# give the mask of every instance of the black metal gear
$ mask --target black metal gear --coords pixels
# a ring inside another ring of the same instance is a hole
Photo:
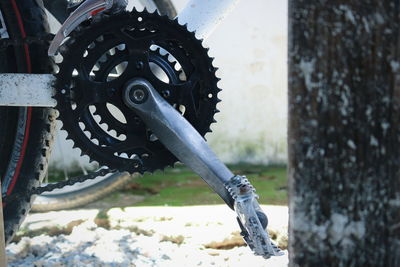
[[[176,61],[171,62],[168,58],[169,54],[162,53],[160,47],[158,47],[153,50],[149,51],[149,62],[156,66],[161,68],[161,70],[156,69],[153,66],[154,72],[162,72],[167,76],[170,83],[175,84],[179,84],[180,81],[179,76],[185,73],[181,70],[176,70],[175,67]],[[95,104],[96,110],[93,115],[98,115],[100,118],[99,124],[104,124],[108,131],[115,130],[117,135],[117,136],[121,135],[125,133],[127,129],[126,124],[118,120],[112,113],[105,103],[101,104]],[[98,70],[94,72],[95,76],[94,81],[105,82],[111,70],[113,70],[114,66],[117,66],[127,60],[127,54],[117,48],[114,55],[106,55],[106,59],[98,64]]]
[[[203,137],[210,130],[210,126],[215,120],[216,106],[219,101],[217,95],[220,90],[217,85],[218,79],[215,75],[216,69],[212,64],[213,59],[209,57],[200,40],[196,39],[195,34],[177,22],[155,13],[134,11],[111,15],[102,15],[76,30],[60,49],[63,59],[59,66],[55,85],[56,91],[55,97],[63,126],[76,147],[80,148],[83,154],[105,166],[122,171],[137,172],[151,172],[173,165],[177,160],[157,139],[135,113],[125,105],[122,97],[124,85],[133,78],[143,78],[149,81],[159,93],[185,117]]]

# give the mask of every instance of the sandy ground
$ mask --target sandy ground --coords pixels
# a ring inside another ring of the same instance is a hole
[[[82,264],[97,266],[229,266],[287,266],[288,260],[287,255],[266,260],[260,257],[253,255],[249,248],[242,246],[242,241],[238,234],[239,230],[235,217],[235,213],[225,206],[221,205],[214,206],[164,207],[136,207],[101,209],[87,209],[40,213],[35,213],[28,216],[21,228],[25,235],[31,236],[41,233],[45,234],[38,237],[24,237],[17,243],[10,244],[7,249],[10,266],[17,266],[21,264],[35,264],[39,266],[51,266],[43,263],[50,263],[59,266],[78,266]],[[284,246],[287,242],[288,208],[281,206],[262,206],[269,219],[269,224],[268,228],[277,243]],[[53,246],[58,247],[63,243],[62,249],[52,250]],[[81,243],[85,241],[82,252],[74,253],[82,248]],[[110,257],[103,257],[108,253]],[[152,259],[146,263],[145,259]],[[61,229],[58,234],[56,229]]]

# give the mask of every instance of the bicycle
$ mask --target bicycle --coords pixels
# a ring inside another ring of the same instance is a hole
[[[179,159],[202,177],[238,216],[238,222],[245,240],[254,253],[266,257],[283,254],[270,240],[265,229],[269,220],[259,207],[254,189],[245,177],[232,174],[210,149],[203,138],[210,128],[219,101],[216,70],[199,38],[207,36],[234,4],[233,0],[190,2],[175,21],[151,12],[125,11],[127,4],[124,0],[84,0],[64,23],[54,38],[48,35],[48,26],[42,4],[36,1],[3,0],[0,5],[2,27],[0,31],[3,40],[1,54],[3,72],[22,72],[26,75],[1,75],[3,89],[8,93],[2,103],[25,107],[1,107],[0,117],[5,123],[0,134],[1,153],[0,174],[3,178],[3,192],[6,237],[8,241],[23,217],[28,211],[33,195],[82,181],[81,177],[61,183],[38,187],[44,177],[53,139],[55,111],[47,108],[33,108],[31,103],[43,96],[43,102],[37,106],[56,106],[61,120],[70,137],[85,155],[108,167],[92,173],[87,178],[103,176],[116,170],[137,173],[151,172],[172,165]],[[47,89],[54,83],[56,104],[49,96],[49,89],[39,90],[31,98],[25,97],[32,92],[25,90],[21,98],[13,102],[12,84],[16,84],[17,78],[24,89],[47,81]],[[52,58],[47,56],[48,46],[48,54],[53,56],[59,51],[63,58],[56,75],[33,75],[28,73],[51,73]],[[123,120],[113,115],[106,104],[111,104],[122,113]],[[15,58],[17,65],[9,62]]]

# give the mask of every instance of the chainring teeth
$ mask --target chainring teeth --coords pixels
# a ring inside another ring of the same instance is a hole
[[[82,88],[71,89],[71,80],[74,70],[78,69],[75,65],[89,57],[97,58],[97,53],[103,54],[99,49],[106,49],[109,39],[112,35],[117,41],[120,36],[113,34],[110,29],[119,30],[123,27],[135,27],[135,32],[143,28],[151,32],[163,32],[157,36],[162,36],[167,44],[152,42],[157,48],[152,51],[148,48],[149,53],[160,62],[164,62],[163,67],[169,70],[168,77],[170,83],[172,78],[184,83],[192,73],[197,72],[203,78],[205,85],[199,86],[198,100],[198,109],[203,111],[198,125],[202,125],[198,131],[203,135],[211,131],[210,125],[215,122],[214,115],[219,112],[216,106],[220,101],[217,96],[220,90],[217,84],[219,80],[215,75],[217,69],[213,65],[213,58],[209,57],[207,48],[203,48],[203,41],[196,39],[195,32],[189,32],[186,25],[180,25],[177,19],[171,20],[166,16],[160,16],[156,12],[150,13],[146,11],[139,12],[135,11],[129,12],[123,12],[117,15],[99,14],[88,23],[80,26],[60,48],[62,60],[58,65],[59,71],[56,76],[55,88],[59,88],[53,97],[57,100],[57,108],[60,114],[59,118],[63,123],[63,129],[67,131],[67,138],[73,141],[75,147],[80,149],[82,155],[87,155],[91,161],[124,171],[145,173],[175,165],[177,159],[163,147],[159,141],[151,142],[147,140],[143,147],[146,153],[134,153],[142,148],[132,150],[132,152],[122,151],[111,154],[102,154],[99,146],[107,146],[107,137],[99,135],[112,131],[116,131],[116,137],[127,134],[121,127],[115,127],[116,121],[112,114],[104,117],[104,107],[107,103],[101,104],[103,111],[97,108],[95,103],[96,110],[88,115],[94,121],[89,121],[81,116],[77,118],[68,113],[71,109],[71,104],[74,100],[71,91],[82,90]],[[118,65],[123,52],[128,50],[129,43],[124,43],[126,39],[119,39],[126,46],[124,50],[116,50],[114,55],[105,54],[105,60],[94,63],[93,69],[86,71],[93,72],[94,79],[104,80],[104,75],[109,75]],[[95,116],[101,117],[97,122],[97,126],[94,126]],[[121,103],[110,103],[120,109]],[[137,158],[134,164],[129,160],[133,157]],[[97,127],[103,127],[106,131],[101,132]],[[126,158],[119,158],[121,154],[126,154]],[[141,166],[133,166],[138,162],[140,162]],[[77,120],[82,123],[83,127],[79,126]],[[97,140],[97,148],[93,140]],[[96,63],[99,67],[94,70]],[[83,109],[90,109],[86,105]]]

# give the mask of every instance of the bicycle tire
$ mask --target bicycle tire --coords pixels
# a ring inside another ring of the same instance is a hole
[[[0,175],[3,185],[2,191],[3,195],[24,194],[33,187],[38,185],[43,178],[47,168],[55,126],[55,111],[48,108],[16,107],[0,107],[0,119],[2,123],[0,127]],[[49,29],[42,2],[38,0],[0,0],[0,9],[4,24],[10,39],[22,40],[26,37],[41,37],[47,35]],[[0,72],[39,73],[52,73],[52,61],[47,55],[48,44],[30,44],[22,43],[11,46],[0,52],[1,63]],[[3,205],[4,226],[6,243],[8,244],[30,209],[33,197],[17,198],[18,199]]]
[[[132,179],[125,174],[116,173],[105,178],[100,177],[90,181],[82,183],[82,187],[74,191],[69,188],[62,189],[51,192],[46,192],[37,197],[32,206],[32,211],[39,212],[51,211],[75,208],[86,205],[92,202],[100,199],[120,189]],[[171,0],[153,0],[154,4],[162,15],[167,15],[170,17],[175,17],[177,13],[175,8]]]

